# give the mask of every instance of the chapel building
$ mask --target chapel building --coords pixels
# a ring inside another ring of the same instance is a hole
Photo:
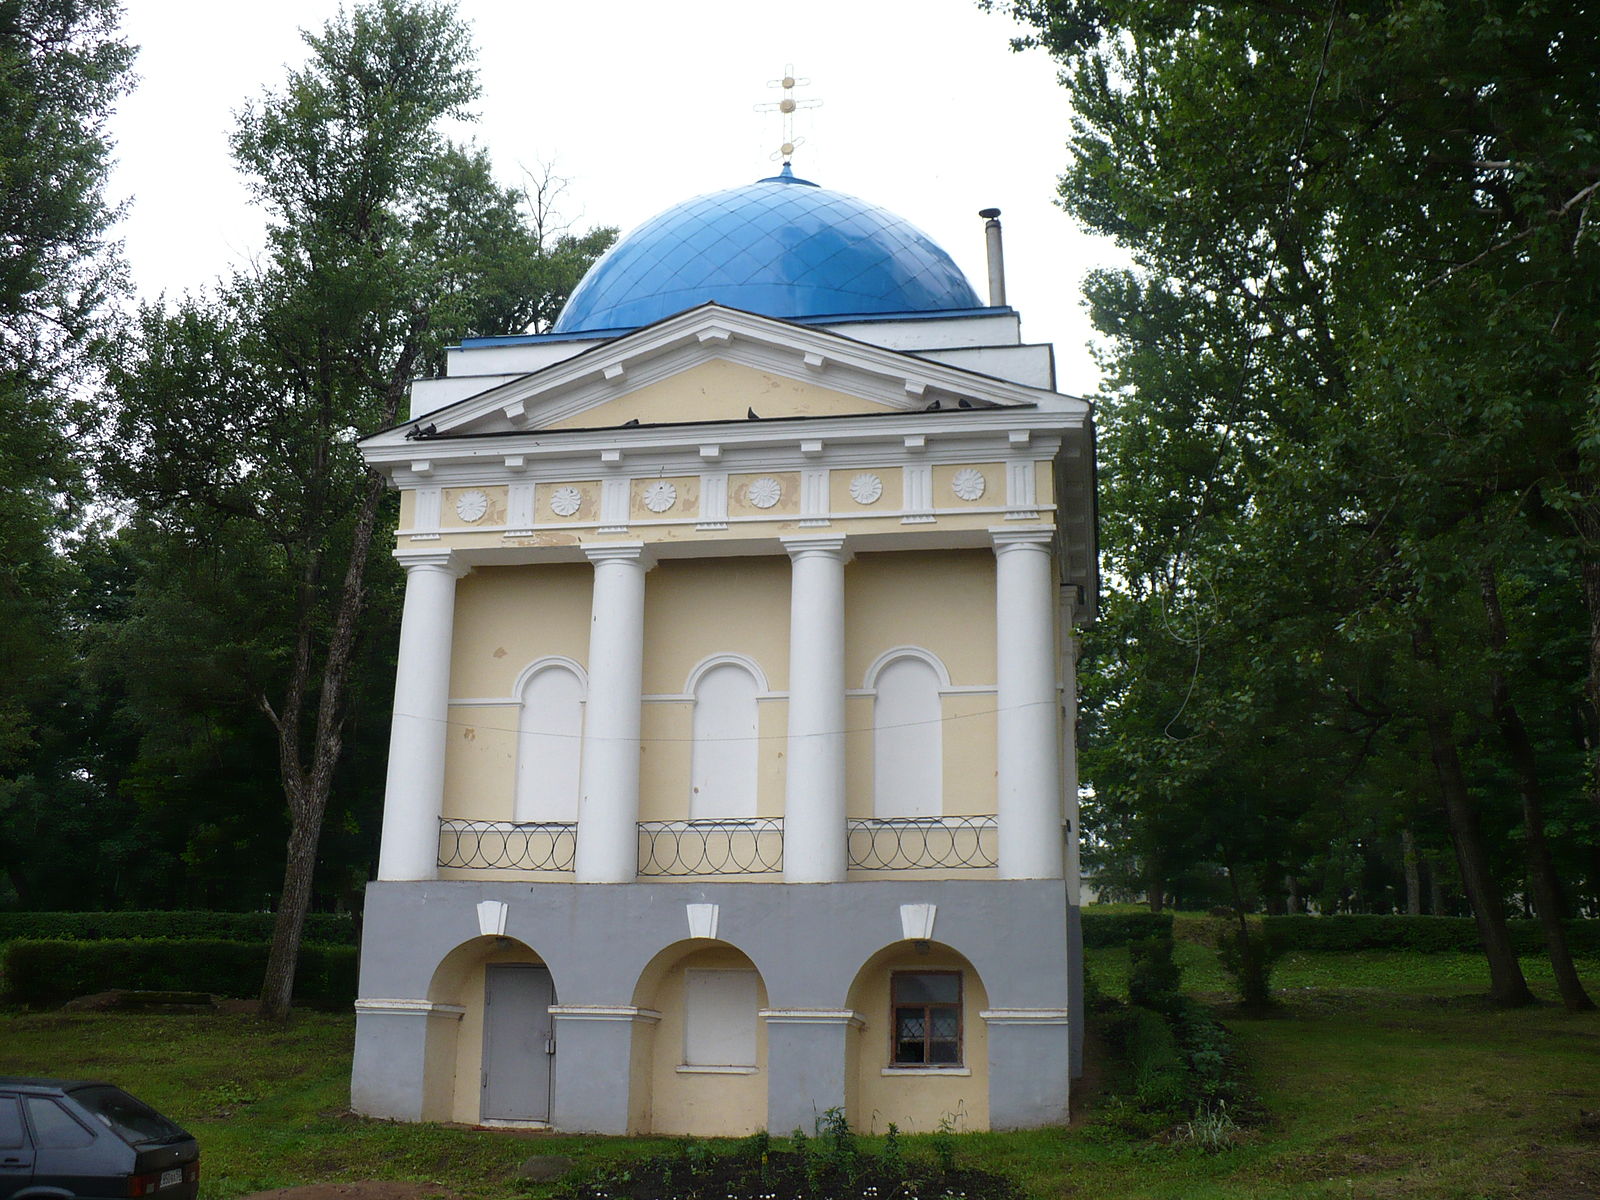
[[[985,305],[944,250],[895,214],[795,176],[787,164],[779,175],[674,206],[621,240],[587,274],[550,334],[466,339],[448,353],[448,375],[414,384],[410,420],[360,443],[402,496],[396,556],[407,575],[378,879],[367,888],[352,1096],[356,1110],[373,1116],[614,1133],[785,1134],[836,1108],[860,1131],[1017,1128],[1064,1122],[1081,1036],[1073,629],[1093,618],[1096,594],[1093,421],[1088,402],[1056,391],[1051,347],[1024,343],[999,279],[998,224],[991,214],[991,302]]]

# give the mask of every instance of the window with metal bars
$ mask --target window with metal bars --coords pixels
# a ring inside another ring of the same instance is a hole
[[[890,1059],[895,1067],[925,1067],[959,1066],[962,1062],[962,1032],[961,973],[956,971],[907,971],[891,973],[892,1042]]]

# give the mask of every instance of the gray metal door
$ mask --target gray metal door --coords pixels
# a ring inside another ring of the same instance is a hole
[[[490,964],[485,967],[485,1014],[480,1118],[484,1120],[548,1121],[552,1061],[554,1050],[552,1020],[547,1008],[555,1001],[552,980],[546,967],[527,964]]]

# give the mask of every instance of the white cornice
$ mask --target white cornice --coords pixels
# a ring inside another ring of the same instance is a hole
[[[911,453],[930,463],[967,461],[973,458],[1048,460],[1062,447],[1062,439],[1082,429],[1088,414],[1019,409],[949,413],[913,413],[588,430],[539,431],[491,436],[438,438],[428,441],[426,474],[417,471],[417,443],[370,440],[361,446],[367,462],[402,486],[449,486],[512,477],[529,481],[567,477],[583,471],[611,473],[621,466],[631,475],[700,473],[708,461],[731,473],[900,463]],[[1032,434],[1025,444],[1010,438],[1018,430]],[[1067,454],[1078,452],[1079,438],[1072,437]],[[922,441],[908,450],[907,438]]]

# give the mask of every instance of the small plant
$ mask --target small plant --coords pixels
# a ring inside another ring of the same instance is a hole
[[[1200,1108],[1192,1119],[1176,1127],[1173,1131],[1173,1144],[1190,1145],[1209,1154],[1221,1153],[1234,1145],[1239,1128],[1237,1124],[1229,1113],[1225,1102],[1219,1102],[1214,1106]]]
[[[896,1123],[889,1122],[880,1159],[886,1172],[897,1178],[904,1178],[905,1166],[900,1139],[900,1132]]]
[[[929,1144],[934,1154],[936,1163],[942,1176],[948,1177],[955,1172],[955,1149],[954,1122],[948,1113],[941,1116],[935,1132],[929,1136]]]

